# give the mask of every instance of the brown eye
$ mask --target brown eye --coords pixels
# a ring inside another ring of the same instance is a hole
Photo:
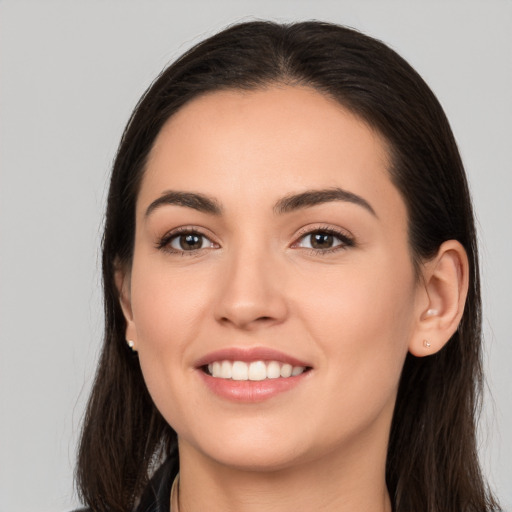
[[[354,241],[346,235],[334,231],[321,229],[323,230],[315,230],[303,235],[295,245],[295,247],[299,247],[313,250],[321,253],[353,246],[354,245]]]
[[[312,248],[317,249],[325,249],[333,247],[335,241],[335,237],[331,234],[325,233],[321,233],[310,234],[310,244]]]
[[[203,235],[196,233],[191,232],[180,234],[175,236],[171,239],[169,244],[171,248],[177,251],[192,251],[202,249],[206,247],[213,247],[214,245],[210,240]]]

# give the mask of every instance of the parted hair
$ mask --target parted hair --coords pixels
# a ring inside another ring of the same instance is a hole
[[[131,354],[125,343],[126,324],[120,306],[114,275],[120,264],[130,266],[134,244],[136,199],[149,153],[164,123],[189,101],[205,93],[224,89],[253,90],[276,84],[307,86],[337,101],[385,137],[390,153],[389,175],[407,205],[410,253],[415,269],[434,255],[445,240],[456,239],[463,245],[469,258],[470,285],[461,325],[443,349],[430,357],[417,358],[408,354],[402,372],[388,446],[386,479],[394,512],[485,512],[499,509],[480,471],[475,434],[483,382],[481,363],[481,304],[478,258],[473,211],[465,173],[452,131],[440,104],[418,73],[390,47],[351,28],[315,21],[287,24],[256,21],[233,25],[193,47],[160,74],[137,103],[122,136],[111,176],[102,246],[102,260],[105,325],[104,340],[95,379],[83,423],[76,474],[79,497],[95,512],[126,512],[132,510],[155,467],[166,457],[178,457],[176,434],[156,408],[146,388],[137,357]]]

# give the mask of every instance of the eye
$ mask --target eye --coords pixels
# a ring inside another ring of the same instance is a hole
[[[183,234],[177,235],[171,239],[169,244],[173,249],[187,251],[196,250],[204,248],[208,246],[210,247],[212,246],[212,242],[202,235],[197,233],[189,233],[187,234]]]
[[[217,245],[200,232],[189,229],[184,229],[184,230],[175,231],[163,237],[157,244],[157,248],[165,250],[172,253],[192,253],[204,249],[217,247]]]
[[[352,238],[349,237],[345,234],[329,228],[330,229],[318,229],[307,233],[301,236],[299,240],[294,245],[294,247],[299,247],[313,250],[316,253],[322,253],[331,252],[353,246],[354,242]]]

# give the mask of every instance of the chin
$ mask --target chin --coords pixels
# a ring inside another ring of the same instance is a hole
[[[293,451],[287,452],[280,450],[274,450],[262,449],[262,447],[255,447],[242,451],[241,449],[227,450],[223,450],[223,453],[211,453],[207,455],[218,464],[243,472],[272,472],[284,470],[301,464],[301,459],[300,455]]]
[[[180,450],[183,448],[187,450],[191,447],[196,453],[220,465],[241,471],[261,472],[282,470],[300,463],[305,458],[302,452],[304,444],[290,436],[289,429],[281,430],[280,435],[261,429],[247,429],[236,432],[226,432],[222,435],[215,435],[215,432],[222,432],[213,428],[208,436],[201,435],[199,443],[191,439],[189,443],[180,436]]]

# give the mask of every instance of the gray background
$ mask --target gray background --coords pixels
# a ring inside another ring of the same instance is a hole
[[[286,21],[315,18],[347,24],[382,39],[410,61],[435,91],[450,118],[468,171],[479,222],[485,302],[486,370],[494,402],[488,396],[482,421],[481,454],[485,470],[507,509],[512,509],[512,384],[511,363],[512,249],[511,231],[512,211],[512,2],[507,0],[467,1],[326,1],[185,1],[4,1],[0,0],[0,341],[0,512],[61,512],[77,503],[71,488],[77,434],[96,359],[102,332],[98,249],[108,174],[122,129],[137,99],[162,67],[193,44],[232,22],[259,17]]]

